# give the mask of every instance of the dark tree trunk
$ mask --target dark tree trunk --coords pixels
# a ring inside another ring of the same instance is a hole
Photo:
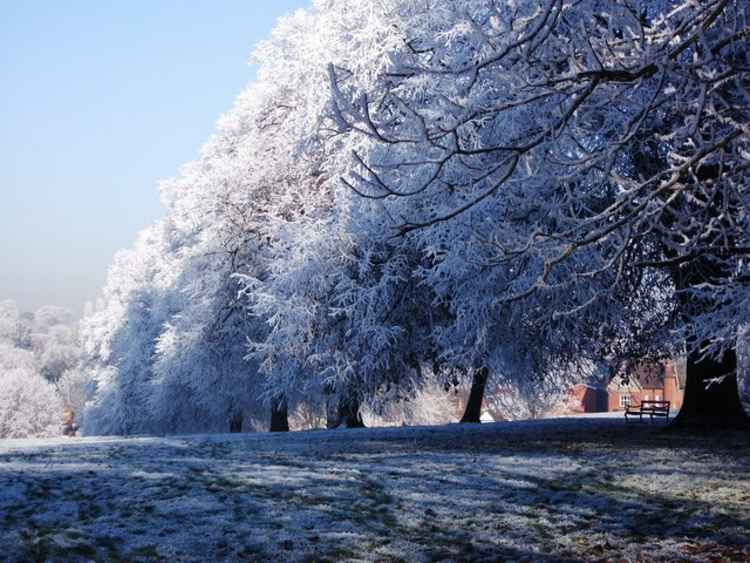
[[[360,403],[351,392],[348,397],[341,397],[334,394],[330,394],[327,402],[327,428],[330,429],[338,428],[342,426],[346,428],[364,428],[365,426],[360,413]]]
[[[339,405],[339,417],[340,423],[344,425],[347,428],[364,428],[365,426],[360,413],[360,402],[352,398],[348,398],[350,399],[341,401]]]
[[[326,429],[332,429],[337,428],[340,424],[339,404],[338,397],[335,392],[335,388],[331,385],[326,385],[324,391],[326,398]]]
[[[685,392],[682,408],[670,427],[698,430],[720,428],[744,427],[748,425],[748,417],[741,404],[737,382],[737,361],[736,348],[727,351],[720,360],[702,359],[696,349],[706,346],[695,346],[696,342],[688,340],[688,351]],[[744,232],[737,227],[745,208],[741,202],[734,200],[732,193],[721,188],[719,176],[723,167],[717,164],[704,164],[697,167],[694,177],[702,189],[689,192],[695,195],[692,201],[673,199],[670,205],[676,213],[665,213],[665,229],[673,230],[672,217],[686,214],[695,217],[694,225],[686,229],[678,225],[673,242],[662,249],[668,259],[678,258],[675,249],[682,245],[681,238],[687,237],[697,241],[708,234],[700,230],[710,221],[715,222],[713,229],[725,229],[722,242],[727,251],[737,244],[737,236],[744,238]],[[695,295],[687,291],[708,283],[720,287],[732,282],[738,265],[732,253],[719,250],[714,254],[701,255],[681,265],[671,266],[669,271],[676,288],[680,291],[677,298],[682,322],[689,326],[704,314],[714,312],[720,305],[720,295],[702,293]],[[723,378],[720,382],[710,382],[713,378]]]
[[[460,422],[463,423],[481,423],[481,412],[486,385],[488,377],[488,372],[487,368],[479,368],[474,373],[471,388],[464,414]]]
[[[719,361],[709,358],[701,359],[699,353],[693,352],[688,358],[685,391],[682,408],[671,425],[676,428],[714,429],[719,428],[726,429],[744,427],[750,425],[750,419],[744,410],[739,397],[737,378],[737,358],[735,350],[728,350]],[[723,376],[721,381],[710,381]]]
[[[272,399],[271,406],[271,413],[270,432],[289,432],[288,413],[288,404],[285,397]]]
[[[682,407],[678,415],[671,424],[672,428],[690,428],[694,430],[709,430],[717,428],[739,428],[747,426],[750,421],[741,404],[737,380],[737,356],[735,347],[726,351],[721,359],[703,358],[697,349],[706,347],[711,342],[703,342],[703,346],[695,346],[688,342],[689,351],[687,360],[685,389]],[[695,287],[706,281],[720,284],[729,278],[725,268],[708,260],[703,260],[691,265],[679,273],[676,285],[680,290]],[[694,315],[713,310],[717,306],[711,298],[697,299],[683,293],[679,300],[683,322],[688,323],[694,322]]]
[[[333,429],[337,428],[340,424],[339,412],[338,411],[337,403],[334,399],[329,399],[328,403],[335,403],[332,405],[327,403],[326,415],[326,429]]]
[[[236,413],[231,416],[229,423],[229,427],[230,433],[238,433],[242,432],[243,421],[243,417],[242,413]]]

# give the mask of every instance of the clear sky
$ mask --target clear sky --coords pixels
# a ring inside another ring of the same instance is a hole
[[[255,69],[248,65],[249,53],[258,41],[268,36],[277,18],[309,4],[308,0],[125,0],[17,1],[0,0],[0,271],[0,299],[15,299],[24,311],[48,304],[67,306],[79,314],[85,301],[95,299],[116,250],[132,245],[137,231],[163,215],[157,188],[158,181],[175,174],[181,165],[197,156],[200,146],[210,135],[219,116],[231,107],[233,99],[254,76]]]

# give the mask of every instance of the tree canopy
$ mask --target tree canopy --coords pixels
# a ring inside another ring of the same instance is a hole
[[[240,95],[198,157],[161,187],[168,215],[141,235],[134,249],[120,254],[112,267],[99,309],[84,321],[85,362],[96,374],[96,391],[87,420],[93,433],[222,429],[229,419],[259,419],[263,400],[279,412],[313,396],[355,411],[364,402],[377,409],[414,396],[436,382],[449,388],[471,381],[527,395],[554,394],[582,375],[599,377],[604,366],[647,357],[688,355],[691,366],[703,366],[699,382],[735,377],[725,355],[734,353],[739,330],[747,324],[747,292],[750,59],[747,48],[749,8],[743,1],[552,0],[507,2],[317,0],[312,8],[281,19],[269,40],[257,46],[258,79]]]

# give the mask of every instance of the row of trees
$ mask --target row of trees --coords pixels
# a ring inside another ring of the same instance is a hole
[[[269,40],[257,47],[258,79],[237,100],[197,159],[161,187],[168,216],[141,234],[135,247],[118,255],[110,271],[101,306],[83,322],[84,365],[94,376],[97,389],[85,421],[92,434],[237,429],[248,423],[288,429],[287,413],[314,398],[327,402],[329,425],[361,426],[360,405],[383,411],[435,384],[448,388],[472,385],[464,421],[478,421],[487,383],[527,396],[552,393],[579,378],[600,376],[602,368],[646,357],[688,356],[688,388],[680,423],[743,424],[745,415],[737,394],[736,351],[739,331],[746,325],[750,82],[749,7],[742,1],[563,0],[507,2],[318,0],[312,9],[281,19]]]
[[[58,307],[45,306],[34,313],[20,313],[14,301],[2,301],[0,305],[0,439],[58,436],[75,432],[82,421],[87,400],[91,399],[91,374],[82,363],[86,361],[81,352],[76,320],[69,310]],[[423,386],[409,401],[391,403],[375,412],[366,408],[361,415],[368,425],[433,424],[453,421],[461,416],[461,398],[466,389],[447,389],[435,382]],[[560,406],[564,399],[555,389],[553,393],[522,393],[520,389],[490,388],[485,399],[486,411],[498,418],[527,418],[541,416]],[[251,398],[243,408],[236,403],[223,414],[220,410],[213,425],[205,419],[196,419],[171,428],[179,430],[242,430],[242,422],[254,429],[265,429],[268,422],[261,413],[268,410],[257,397],[258,389],[251,389],[246,395]],[[322,396],[308,396],[297,400],[287,422],[290,427],[302,429],[326,426],[325,403]],[[141,426],[122,426],[129,431],[155,431],[157,427],[150,427],[141,420]],[[204,402],[209,405],[216,400],[214,395],[209,395]],[[114,403],[115,410],[107,416],[115,415],[119,405]],[[89,307],[89,318],[94,311]],[[114,428],[110,431],[125,431]]]

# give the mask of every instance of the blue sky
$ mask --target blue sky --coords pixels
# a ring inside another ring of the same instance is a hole
[[[4,0],[0,24],[0,299],[14,299],[26,311],[45,304],[68,306],[79,314],[85,301],[96,298],[115,250],[132,245],[137,231],[163,215],[156,186],[159,180],[172,176],[182,164],[194,158],[211,133],[217,118],[230,107],[234,98],[254,76],[255,70],[247,61],[254,44],[269,35],[277,18],[309,3],[305,0],[218,0],[210,2],[166,0],[90,0],[15,2]]]

